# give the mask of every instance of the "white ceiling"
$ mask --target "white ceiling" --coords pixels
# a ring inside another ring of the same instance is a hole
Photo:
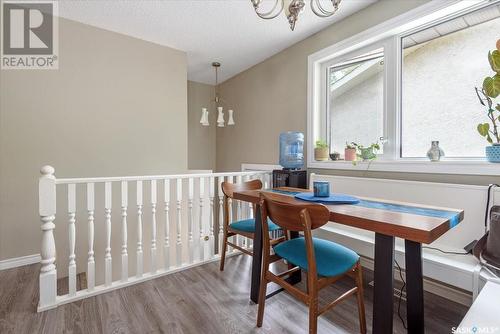
[[[284,13],[272,20],[261,20],[255,13],[250,0],[155,0],[151,1],[97,0],[78,1],[68,0],[60,0],[59,5],[60,16],[66,18],[135,37],[187,52],[188,72],[188,80],[213,84],[215,80],[211,62],[218,61],[223,64],[219,72],[219,83],[233,76],[307,37],[377,1],[378,0],[344,0],[341,4],[338,12],[331,18],[319,18],[311,12],[308,1],[305,9],[299,18],[294,32],[291,31]]]

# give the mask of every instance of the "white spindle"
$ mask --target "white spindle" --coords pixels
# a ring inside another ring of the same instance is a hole
[[[111,217],[112,197],[112,193],[111,182],[105,182],[105,221],[106,237],[105,260],[105,286],[111,286],[112,280],[112,268],[111,245]]]
[[[121,278],[122,282],[126,282],[128,279],[128,254],[127,245],[128,241],[127,228],[127,219],[128,197],[128,181],[121,181],[121,198],[122,220],[122,237],[121,260],[122,260],[121,267]]]
[[[56,189],[54,172],[54,168],[50,166],[45,166],[40,169],[42,175],[39,180],[39,214],[41,218],[42,241],[41,246],[41,267],[39,279],[40,294],[39,299],[39,309],[56,304],[57,288],[57,273],[55,264],[56,256],[56,251],[53,231],[55,227],[54,221],[56,212]]]
[[[156,215],[157,193],[157,184],[156,180],[151,180],[151,199],[152,221],[152,225],[151,229],[152,233],[151,246],[151,273],[155,274],[157,269],[156,244],[156,232],[157,228],[156,224]]]
[[[233,223],[234,220],[233,215],[234,211],[233,210],[233,200],[230,198],[228,198],[228,218],[229,224]],[[239,245],[238,241],[239,240],[238,235],[236,235],[232,237],[232,243]],[[227,175],[226,181],[230,183],[234,183],[234,179],[232,175],[228,176]],[[234,252],[238,251],[234,248],[229,248]]]
[[[87,274],[87,285],[88,291],[93,291],[95,284],[95,270],[94,247],[94,212],[95,208],[94,197],[94,183],[87,183],[87,201],[88,223],[88,251]]]
[[[69,258],[68,275],[68,279],[69,295],[73,297],[76,293],[76,281],[75,242],[75,236],[76,196],[76,184],[68,184],[68,206],[69,224],[68,228],[69,236],[69,249],[70,253]]]
[[[136,276],[141,278],[143,274],[143,259],[142,236],[142,218],[143,196],[143,192],[142,181],[137,181],[136,192],[137,216],[137,253]]]
[[[238,200],[236,200],[236,219],[237,221],[242,220],[242,202]],[[238,235],[237,238],[237,246],[238,244],[241,248],[244,244],[244,237],[240,235]],[[237,184],[241,184],[242,182],[242,176],[240,175],[239,174],[236,178],[236,182]]]
[[[182,211],[181,213],[182,205],[182,179],[176,179],[176,190],[177,194],[176,203],[177,216],[176,223],[177,223],[176,230],[177,235],[176,242],[176,265],[180,267],[182,264],[182,248],[181,229],[181,225]]]
[[[222,181],[223,183],[225,177],[221,176],[219,177],[218,178],[218,190],[219,206],[218,215],[219,225],[219,229],[218,242],[219,240],[218,249],[218,253],[221,254],[223,241],[224,231],[223,233],[224,223],[224,206],[223,208],[224,195],[222,191]]]
[[[204,230],[203,225],[203,209],[204,205],[205,185],[205,178],[200,176],[199,181],[199,218],[199,238],[198,247],[199,252],[198,257],[199,255],[199,261],[203,261],[205,258],[205,245],[206,243]]]
[[[194,182],[193,178],[188,178],[188,246],[187,244],[188,249],[189,263],[192,263],[194,260],[194,246],[193,229],[194,225],[193,220],[194,222],[193,215],[193,206],[194,186]]]
[[[209,180],[209,198],[210,202],[209,227],[209,241],[208,239],[209,246],[208,253],[211,258],[215,253],[215,249],[214,228],[214,191],[215,193],[214,184],[214,177],[210,177]]]
[[[170,230],[169,226],[170,222],[169,212],[170,192],[170,180],[165,178],[164,183],[164,193],[165,215],[164,238],[164,265],[166,270],[168,270],[170,266],[170,253],[169,236]]]

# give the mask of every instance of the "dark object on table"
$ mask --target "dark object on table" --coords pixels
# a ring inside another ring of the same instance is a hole
[[[273,188],[282,187],[290,187],[307,189],[307,170],[294,170],[284,169],[282,170],[273,170]]]
[[[330,159],[334,161],[336,161],[340,160],[340,153],[336,152],[328,154],[330,155]]]
[[[473,252],[474,256],[479,260],[481,264],[489,268],[494,270],[498,274],[500,274],[500,206],[493,206],[490,211],[490,227],[488,232],[478,241],[474,247]]]

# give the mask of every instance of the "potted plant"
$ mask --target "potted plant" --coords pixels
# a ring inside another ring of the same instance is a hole
[[[363,161],[370,161],[376,159],[376,155],[378,150],[380,150],[380,146],[378,142],[374,143],[367,147],[365,147],[362,145],[353,142],[353,143],[350,144],[356,149],[356,157],[362,160]]]
[[[335,151],[336,152],[330,153],[330,159],[334,161],[336,161],[340,160],[340,153]]]
[[[328,161],[329,153],[329,148],[327,143],[323,140],[318,140],[315,142],[314,157],[316,161]]]
[[[345,153],[344,156],[345,161],[355,161],[356,159],[356,145],[357,144],[353,143],[350,144],[346,142],[346,145],[344,153]]]
[[[486,157],[489,162],[500,162],[500,136],[498,128],[498,122],[500,122],[500,104],[497,102],[495,107],[493,100],[500,95],[500,40],[498,40],[496,44],[497,50],[488,53],[488,58],[491,68],[496,73],[491,77],[486,77],[481,88],[476,87],[475,90],[480,103],[487,108],[487,116],[490,122],[478,124],[477,129],[480,135],[484,137],[491,145],[486,147]]]

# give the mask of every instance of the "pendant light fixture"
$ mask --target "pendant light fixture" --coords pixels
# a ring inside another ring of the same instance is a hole
[[[222,105],[223,103],[225,104],[224,100],[219,96],[218,91],[218,70],[221,65],[219,62],[213,62],[212,65],[215,71],[215,95],[213,101],[217,110],[218,114],[217,119],[217,127],[225,127],[224,113]],[[209,126],[209,111],[206,107],[202,108],[202,113],[201,117],[200,122],[203,126]],[[228,119],[227,126],[235,125],[233,114],[233,110],[229,109],[228,112]]]
[[[285,15],[288,20],[291,30],[293,31],[300,14],[303,12],[306,5],[306,0],[274,0],[274,5],[268,10],[262,8],[263,0],[251,0],[251,2],[257,15],[261,18],[266,20],[275,18],[284,12]],[[316,16],[324,18],[334,15],[337,11],[342,0],[329,0],[331,6],[327,8],[323,7],[322,0],[310,0],[310,6],[311,10]]]

